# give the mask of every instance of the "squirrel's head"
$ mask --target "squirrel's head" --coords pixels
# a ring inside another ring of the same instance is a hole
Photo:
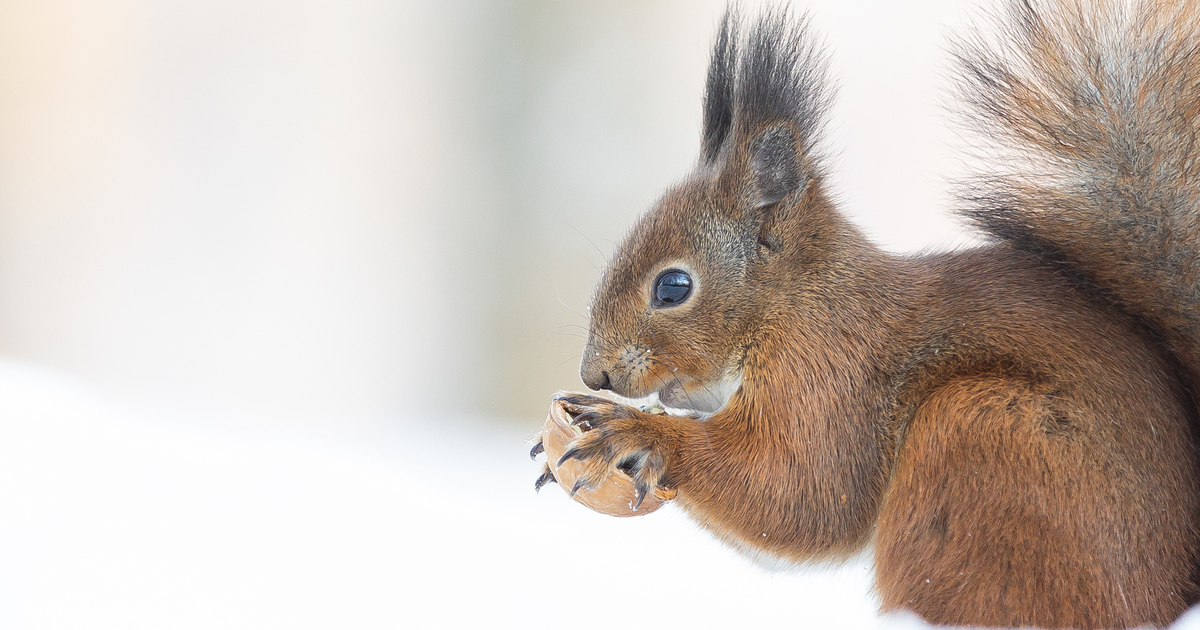
[[[760,18],[745,37],[740,37],[738,18],[728,11],[721,24],[708,75],[701,161],[693,175],[669,191],[631,230],[602,276],[590,309],[590,332],[581,367],[582,380],[591,389],[607,389],[633,399],[657,393],[664,406],[710,413],[722,407],[740,385],[743,359],[762,329],[788,301],[789,287],[797,286],[820,255],[833,213],[819,191],[819,169],[813,150],[819,135],[821,114],[828,104],[824,55],[810,42],[805,20],[791,21],[785,13],[769,13]]]

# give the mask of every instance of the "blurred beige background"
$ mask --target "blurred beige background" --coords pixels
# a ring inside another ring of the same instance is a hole
[[[586,304],[605,258],[633,220],[694,163],[708,46],[724,3],[717,0],[532,1],[528,0],[0,0],[0,628],[519,628],[560,626],[606,629],[630,623],[666,627],[925,628],[912,616],[879,617],[868,550],[844,565],[767,570],[722,545],[671,505],[643,519],[615,519],[590,512],[553,487],[532,492],[541,464],[525,457],[554,390],[582,388],[577,372]],[[945,38],[972,10],[953,1],[815,0],[801,3],[829,43],[840,93],[828,134],[834,185],[845,210],[879,243],[895,253],[958,246],[970,240],[946,215],[958,141],[944,109]],[[1200,628],[1199,611],[1175,627]]]
[[[0,3],[0,353],[68,372],[136,405],[185,407],[207,416],[283,424],[341,422],[452,410],[536,425],[553,390],[581,388],[576,372],[586,304],[600,266],[631,221],[692,164],[698,144],[700,96],[709,42],[722,1],[539,2],[306,0],[115,0],[104,3],[28,0]],[[843,89],[830,136],[844,205],[881,244],[898,251],[955,243],[962,236],[944,216],[944,176],[954,171],[937,89],[945,30],[961,17],[955,2],[902,3],[806,2],[834,50],[833,67]]]

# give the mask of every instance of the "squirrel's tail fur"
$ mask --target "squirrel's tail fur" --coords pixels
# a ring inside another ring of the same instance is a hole
[[[990,173],[974,177],[963,189],[966,218],[992,236],[1037,255],[1088,290],[1142,320],[1174,353],[1194,394],[1200,389],[1200,1],[1126,0],[1011,0],[997,17],[998,37],[977,32],[958,42],[959,86],[970,124],[997,142],[984,156]]]

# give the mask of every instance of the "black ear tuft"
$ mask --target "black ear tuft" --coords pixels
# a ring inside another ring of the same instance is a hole
[[[750,166],[758,197],[756,207],[763,207],[776,203],[784,197],[801,186],[802,180],[796,140],[789,126],[785,124],[778,124],[758,134],[750,144]]]
[[[739,54],[740,64],[734,97],[737,127],[741,133],[749,133],[763,125],[783,120],[790,121],[797,131],[805,154],[813,148],[822,134],[823,122],[831,100],[831,92],[827,75],[828,57],[813,34],[807,15],[795,19],[786,8],[766,11],[751,28]]]
[[[736,8],[731,6],[723,16],[711,56],[704,101],[702,164],[713,164],[724,145],[748,146],[751,136],[766,127],[784,123],[792,150],[788,153],[789,161],[779,162],[785,155],[772,149],[781,147],[782,138],[764,138],[771,168],[792,167],[793,178],[776,179],[776,185],[799,184],[799,166],[817,164],[812,155],[822,136],[823,122],[832,98],[827,75],[828,57],[811,29],[807,16],[793,17],[787,7],[767,10],[747,25],[744,33]],[[758,160],[760,151],[756,151],[752,158]]]
[[[738,30],[739,22],[735,7],[731,5],[726,10],[721,20],[716,41],[713,47],[707,78],[704,104],[702,146],[702,158],[705,164],[714,161],[731,129],[734,115],[733,106],[736,77]]]

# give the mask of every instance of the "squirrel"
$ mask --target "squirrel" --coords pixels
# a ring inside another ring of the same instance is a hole
[[[575,491],[620,468],[632,476],[639,496],[669,489],[679,507],[714,535],[742,551],[788,562],[837,561],[872,545],[876,588],[883,610],[910,609],[931,623],[1090,628],[1170,624],[1200,596],[1200,0],[1005,0],[990,30],[973,30],[952,45],[965,121],[984,136],[986,165],[960,185],[957,211],[987,239],[978,248],[898,257],[876,247],[835,207],[821,154],[822,122],[830,105],[828,57],[806,17],[794,19],[784,6],[747,21],[731,6],[720,21],[706,78],[700,159],[691,175],[669,189],[634,225],[603,273],[593,298],[581,373],[584,385],[629,399],[658,396],[667,416],[594,395],[562,395],[576,423],[587,428],[561,456],[585,464]],[[536,486],[555,480],[547,468]]]

